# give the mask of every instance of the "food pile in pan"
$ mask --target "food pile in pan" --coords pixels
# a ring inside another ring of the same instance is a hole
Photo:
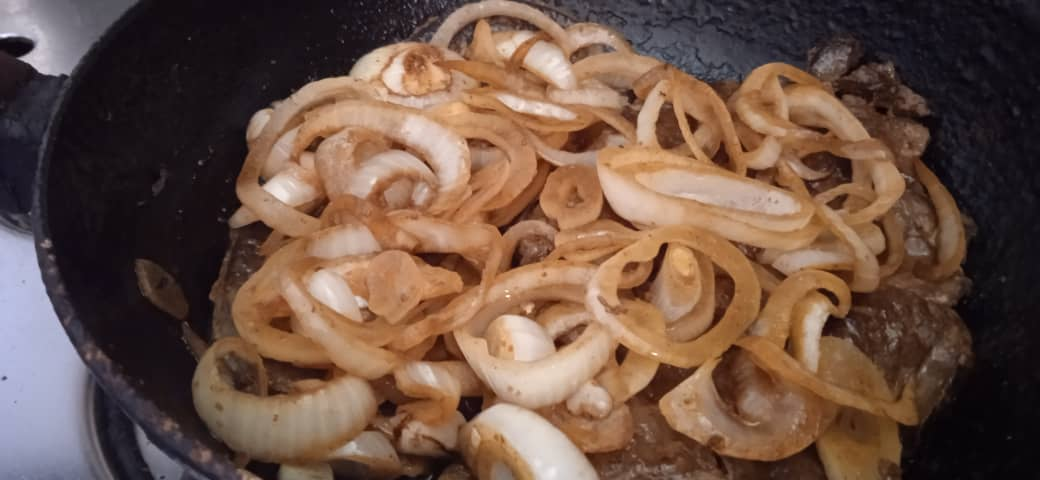
[[[742,82],[711,85],[669,64],[637,54],[621,34],[603,25],[579,22],[565,27],[531,6],[495,0],[463,6],[447,17],[427,43],[404,42],[378,48],[357,61],[348,75],[315,81],[252,116],[246,133],[249,150],[235,188],[242,205],[230,220],[235,241],[215,290],[215,340],[201,357],[192,384],[195,408],[213,434],[245,459],[281,464],[280,478],[438,476],[445,479],[731,478],[763,461],[832,479],[876,478],[898,472],[901,450],[898,425],[918,425],[938,402],[957,368],[970,359],[970,337],[950,307],[964,292],[965,225],[952,196],[920,159],[929,133],[916,121],[927,105],[882,64],[859,65],[852,44],[823,45],[810,73],[780,62],[749,71]]]

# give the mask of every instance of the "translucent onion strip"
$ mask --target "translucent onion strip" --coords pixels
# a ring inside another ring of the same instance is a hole
[[[539,198],[539,204],[546,215],[555,220],[561,229],[569,229],[582,226],[596,220],[600,215],[603,204],[603,193],[595,170],[591,167],[578,165],[570,165],[561,167],[549,174],[548,178]]]
[[[696,366],[721,354],[750,326],[758,312],[761,293],[757,278],[746,257],[730,243],[707,232],[687,227],[669,227],[648,232],[646,238],[629,246],[600,265],[590,283],[586,297],[586,306],[595,316],[597,322],[607,327],[619,342],[631,350],[669,364],[685,368]],[[631,316],[618,299],[618,284],[622,270],[628,263],[646,261],[656,257],[659,247],[669,243],[680,244],[704,254],[733,278],[735,289],[732,299],[723,316],[716,325],[695,340],[684,342],[672,342],[661,333],[653,331]]]
[[[934,174],[918,159],[914,164],[916,176],[927,191],[936,213],[938,221],[937,252],[937,263],[925,271],[931,278],[938,279],[946,278],[959,270],[966,254],[966,238],[964,226],[959,210],[953,197]]]
[[[366,381],[347,375],[337,377],[327,382],[319,389],[310,392],[262,397],[239,391],[221,373],[220,360],[228,354],[242,355],[255,361],[260,361],[255,352],[243,339],[228,337],[213,344],[199,362],[192,381],[193,400],[197,412],[212,432],[232,449],[259,460],[273,462],[323,458],[327,452],[360,433],[375,414],[377,404],[373,391]]]

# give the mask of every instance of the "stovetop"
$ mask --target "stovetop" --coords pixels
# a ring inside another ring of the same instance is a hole
[[[0,408],[0,478],[40,480],[83,478],[113,479],[154,477],[175,480],[182,477],[182,469],[158,450],[96,388],[57,320],[42,283],[31,236],[0,227]],[[42,72],[49,74],[69,74],[96,39],[135,0],[0,0],[0,49],[16,54]]]

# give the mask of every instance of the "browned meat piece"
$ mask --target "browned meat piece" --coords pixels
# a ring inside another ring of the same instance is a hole
[[[875,107],[896,115],[916,117],[927,116],[930,112],[925,99],[900,82],[894,66],[891,62],[865,64],[833,82],[833,86],[838,94],[852,94],[865,99]]]
[[[907,189],[905,193],[893,207],[894,214],[899,217],[905,227],[905,248],[908,260],[914,260],[907,267],[912,267],[914,262],[930,262],[934,255],[935,239],[937,232],[937,220],[929,199],[922,186],[915,182],[908,182]]]
[[[523,238],[518,241],[516,251],[514,255],[514,265],[521,266],[542,261],[554,248],[554,244],[550,239],[540,236],[530,236]]]
[[[635,425],[635,436],[625,449],[615,452],[587,455],[603,480],[721,480],[727,478],[721,469],[716,455],[708,448],[671,429],[659,411],[656,400],[650,400],[642,393],[628,402]]]
[[[231,316],[231,308],[234,297],[240,287],[262,264],[264,259],[259,253],[259,247],[271,230],[262,224],[258,223],[242,228],[231,230],[228,250],[223,261],[218,278],[211,288],[209,296],[214,305],[212,325],[212,339],[238,335]]]
[[[808,64],[810,73],[824,81],[828,82],[833,81],[844,75],[859,63],[863,55],[863,48],[859,40],[849,34],[838,34],[819,43],[808,51]]]
[[[912,292],[930,302],[947,307],[953,307],[967,294],[971,287],[971,280],[962,274],[957,274],[938,282],[932,282],[921,279],[908,272],[900,272],[884,280],[886,284],[892,287]]]
[[[805,165],[817,171],[830,173],[830,175],[819,180],[811,181],[807,181],[807,188],[814,195],[851,181],[851,165],[849,160],[838,157],[826,152],[820,152],[804,156],[801,160]]]
[[[943,397],[959,367],[970,365],[973,358],[970,333],[956,312],[949,307],[928,301],[911,291],[889,286],[884,286],[873,293],[855,296],[853,307],[847,318],[832,321],[828,325],[826,333],[850,339],[880,367],[895,392],[900,392],[907,383],[913,380],[917,405],[922,418],[926,418]]]
[[[849,109],[863,124],[872,137],[880,139],[894,154],[897,167],[906,175],[913,175],[913,162],[923,154],[930,140],[930,133],[927,128],[915,120],[909,118],[880,113],[862,98],[852,95],[845,95],[840,98]]]

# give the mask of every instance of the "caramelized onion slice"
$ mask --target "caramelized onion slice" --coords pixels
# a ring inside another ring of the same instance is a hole
[[[667,227],[648,232],[645,238],[627,247],[600,265],[590,282],[586,296],[586,308],[595,315],[597,322],[603,325],[624,345],[631,350],[669,364],[685,368],[696,366],[721,354],[744,332],[758,314],[761,292],[756,275],[747,258],[732,244],[708,232],[688,227]],[[731,302],[717,324],[695,340],[684,342],[672,342],[661,332],[656,332],[640,318],[634,318],[619,300],[618,283],[625,265],[634,262],[645,262],[654,258],[662,245],[671,243],[682,245],[704,254],[732,278],[735,288]]]
[[[448,47],[452,40],[461,29],[467,25],[481,19],[497,16],[505,16],[523,20],[537,27],[552,37],[554,41],[570,54],[575,48],[571,43],[570,36],[562,27],[543,12],[526,4],[511,1],[495,0],[485,0],[485,1],[469,4],[457,9],[444,19],[430,40],[431,44],[443,47]]]
[[[450,129],[416,111],[375,102],[348,100],[313,111],[302,126],[294,148],[299,152],[318,137],[350,127],[361,127],[376,131],[394,141],[403,144],[419,154],[430,165],[437,179],[437,195],[427,210],[432,214],[438,214],[455,209],[465,197],[470,174],[470,154],[465,140]]]
[[[571,165],[561,167],[549,174],[539,199],[539,204],[546,215],[555,220],[562,229],[570,229],[590,223],[598,218],[602,209],[603,201],[602,191],[595,170],[590,167],[578,165]]]
[[[255,459],[272,462],[311,460],[322,459],[328,451],[359,434],[375,414],[377,405],[374,393],[367,382],[348,375],[340,376],[325,383],[322,388],[309,392],[261,397],[236,390],[231,382],[221,372],[220,362],[226,355],[234,354],[256,362],[260,361],[255,349],[239,338],[229,337],[215,342],[200,360],[196,368],[192,383],[193,399],[196,411],[213,434],[234,450]]]
[[[926,269],[925,273],[931,278],[936,279],[946,278],[959,270],[966,254],[966,236],[963,222],[960,212],[952,195],[927,166],[918,159],[914,165],[918,179],[927,191],[936,213],[938,221],[937,252],[937,261],[935,265]]]
[[[707,165],[693,162],[685,158],[659,150],[635,148],[621,149],[607,148],[600,151],[597,169],[605,197],[614,211],[629,221],[648,226],[689,225],[709,230],[732,240],[762,247],[778,246],[788,249],[809,244],[820,230],[810,223],[814,209],[810,201],[790,192]]]

